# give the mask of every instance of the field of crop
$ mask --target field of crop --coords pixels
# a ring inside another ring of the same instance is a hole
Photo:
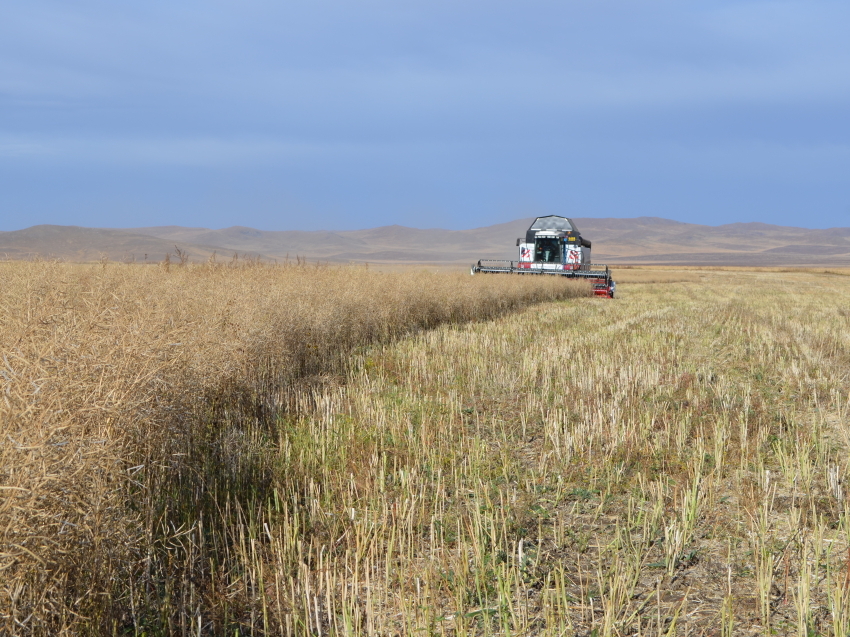
[[[445,635],[847,635],[850,630],[850,534],[845,483],[850,449],[850,277],[840,272],[622,270],[617,300],[587,298],[583,287],[535,279],[371,272],[364,269],[84,266],[1,263],[0,386],[0,634]]]
[[[247,549],[257,559],[271,536],[256,536],[256,523],[272,501],[295,509],[262,527],[272,533],[304,518],[301,510],[320,477],[298,474],[310,446],[294,449],[298,456],[288,460],[284,454],[306,429],[289,439],[290,423],[315,412],[327,392],[344,385],[354,355],[437,326],[492,318],[532,303],[587,295],[589,288],[562,281],[537,281],[531,287],[514,280],[411,272],[389,275],[363,268],[263,267],[253,263],[141,266],[102,264],[87,266],[19,262],[0,265],[0,634],[153,634],[185,631],[219,633],[226,628],[257,624],[258,600],[254,577],[244,570]],[[262,625],[271,626],[285,618],[265,610]],[[305,527],[299,542],[319,537]]]

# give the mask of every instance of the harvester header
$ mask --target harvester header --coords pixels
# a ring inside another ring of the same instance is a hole
[[[573,219],[552,215],[536,218],[527,231],[525,238],[518,238],[516,244],[519,250],[519,261],[495,260],[479,260],[471,269],[471,274],[484,273],[542,274],[590,280],[596,295],[613,298],[616,286],[607,265],[591,265],[591,242],[582,237]]]

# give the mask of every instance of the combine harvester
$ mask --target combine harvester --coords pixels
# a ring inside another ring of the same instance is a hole
[[[604,265],[591,266],[591,242],[581,236],[575,224],[571,219],[554,215],[536,218],[527,231],[525,239],[517,239],[519,254],[519,261],[495,260],[479,260],[471,269],[471,274],[486,273],[543,274],[590,280],[595,296],[614,298],[616,285],[611,276],[608,266]]]

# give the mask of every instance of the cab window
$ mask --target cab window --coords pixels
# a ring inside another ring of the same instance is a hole
[[[560,244],[557,238],[553,237],[536,238],[535,255],[535,261],[547,263],[560,263],[561,251]]]

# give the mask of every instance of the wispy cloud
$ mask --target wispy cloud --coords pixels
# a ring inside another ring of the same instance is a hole
[[[730,202],[722,193],[741,193],[742,181],[753,179],[746,200],[764,201],[772,216],[787,184],[799,183],[796,202],[808,190],[813,209],[846,211],[850,193],[837,179],[826,189],[817,174],[836,174],[850,140],[850,39],[846,35],[850,6],[833,0],[678,2],[672,0],[591,2],[439,0],[409,2],[320,0],[286,3],[229,1],[119,4],[98,0],[69,3],[36,0],[6,7],[0,27],[0,158],[9,177],[2,186],[17,205],[35,190],[66,197],[98,198],[68,186],[67,171],[118,171],[128,194],[191,174],[197,183],[224,182],[238,192],[251,189],[274,191],[286,181],[287,196],[360,215],[374,209],[375,222],[392,221],[393,212],[430,200],[452,215],[472,214],[470,201],[492,202],[495,195],[556,207],[566,200],[559,175],[585,175],[569,182],[570,201],[583,201],[581,214],[594,214],[593,202],[612,196],[598,184],[613,183],[622,196],[598,211],[615,215],[617,206],[633,208],[632,196],[650,197],[636,175],[667,173],[706,187],[694,200],[654,211],[661,216],[701,215]],[[29,178],[42,186],[13,194]],[[138,166],[150,169],[143,183],[135,177]],[[101,179],[74,180],[96,190]],[[489,219],[469,216],[469,225],[484,225]],[[639,166],[630,166],[623,157],[640,157]],[[221,173],[256,166],[254,173]],[[398,196],[382,197],[400,183]],[[206,182],[196,175],[210,170]]]

